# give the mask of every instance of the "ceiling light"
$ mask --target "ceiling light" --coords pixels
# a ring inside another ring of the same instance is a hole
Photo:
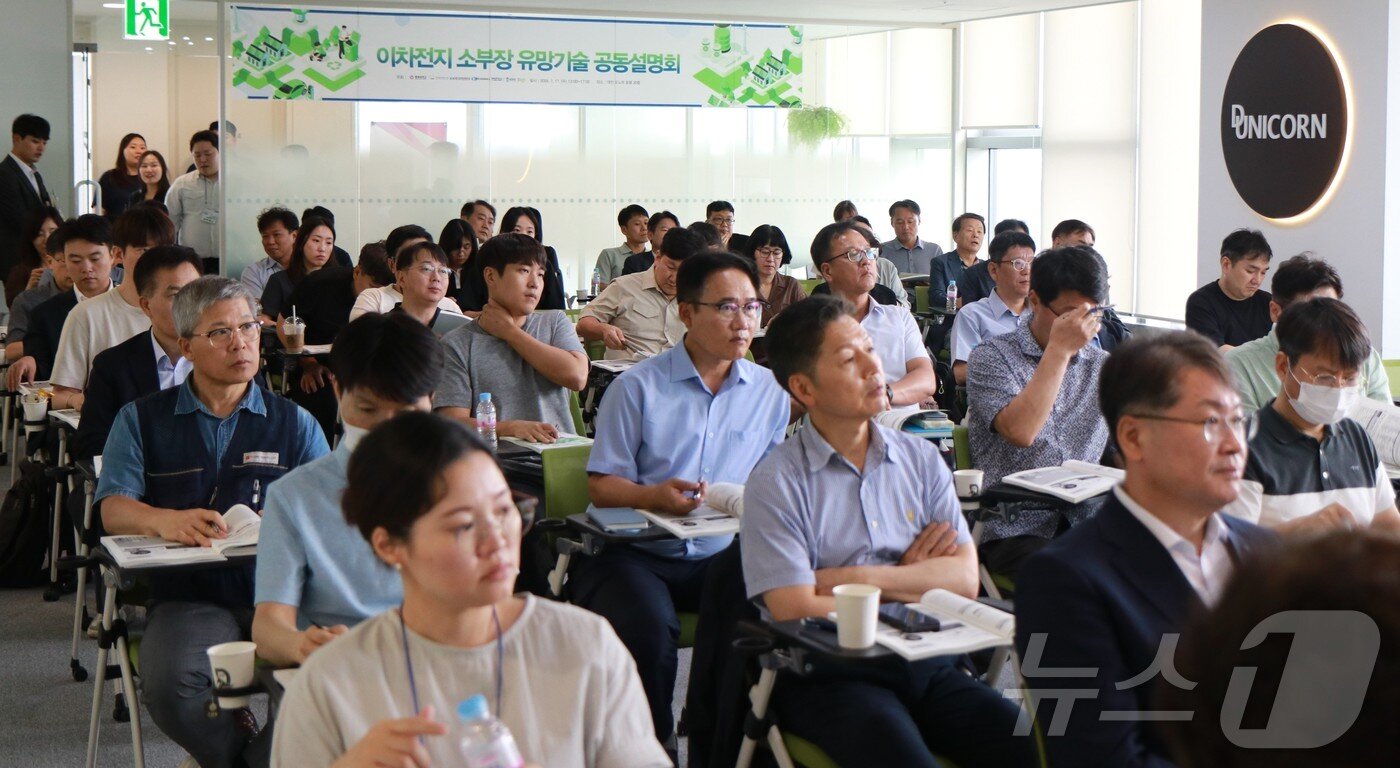
[[[189,41],[191,37],[187,36],[182,36],[182,38],[181,39],[185,41]]]
[[[204,39],[205,42],[213,42],[215,38],[207,36]]]
[[[109,2],[104,4],[103,2],[102,7],[108,9],[125,9],[125,3],[117,2]]]
[[[149,46],[145,46],[144,50],[147,51],[153,51],[153,47]]]

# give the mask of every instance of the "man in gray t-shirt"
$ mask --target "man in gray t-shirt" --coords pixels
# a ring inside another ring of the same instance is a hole
[[[499,436],[551,443],[562,433],[575,433],[569,402],[569,390],[580,391],[587,381],[588,360],[574,327],[562,311],[535,312],[544,285],[545,255],[538,243],[528,236],[511,234],[494,237],[479,250],[490,298],[478,319],[441,337],[447,357],[442,381],[434,396],[434,406],[444,414],[475,427],[474,412],[478,394],[489,391],[497,412]]]

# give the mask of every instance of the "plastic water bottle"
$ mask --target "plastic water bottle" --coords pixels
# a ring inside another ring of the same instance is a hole
[[[468,768],[520,768],[525,764],[516,743],[507,727],[489,713],[487,702],[483,695],[475,695],[461,702],[457,709],[460,733],[459,750],[464,759],[464,765]]]
[[[493,452],[498,449],[497,428],[497,414],[490,393],[483,392],[479,395],[477,407],[476,418],[478,433],[489,446]]]
[[[591,288],[590,295],[595,297],[600,294],[603,288],[603,279],[600,270],[595,267],[592,277],[590,288]]]
[[[945,294],[945,310],[949,313],[954,313],[957,309],[958,291],[956,281],[950,280],[947,286]]]

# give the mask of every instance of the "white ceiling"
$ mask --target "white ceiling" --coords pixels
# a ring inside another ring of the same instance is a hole
[[[389,8],[546,13],[550,14],[744,21],[789,22],[870,27],[897,27],[937,25],[977,19],[1119,2],[1124,0],[839,0],[766,0],[760,3],[749,0],[711,0],[703,6],[694,0],[505,0],[340,0],[335,6]],[[217,0],[171,0],[173,22],[215,20]],[[103,9],[102,4],[113,0],[73,0],[74,13],[78,18],[121,14],[119,9]]]

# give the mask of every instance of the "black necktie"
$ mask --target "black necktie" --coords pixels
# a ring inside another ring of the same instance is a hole
[[[41,201],[41,203],[47,206],[52,205],[50,196],[44,184],[41,174],[35,169],[35,180],[38,187],[38,195]]]

